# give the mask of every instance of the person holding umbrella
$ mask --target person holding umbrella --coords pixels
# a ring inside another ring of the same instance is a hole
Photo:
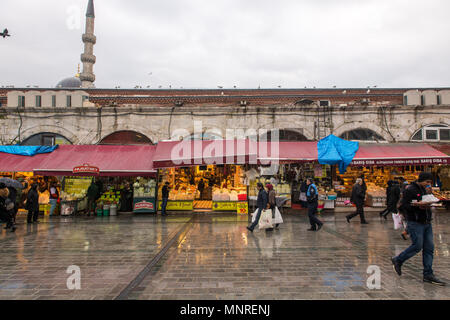
[[[6,229],[13,228],[13,233],[15,229],[15,224],[16,216],[18,211],[17,196],[18,190],[24,189],[22,183],[16,180],[7,178],[1,178],[0,180],[0,184],[4,184],[6,188],[7,188],[9,192],[8,197],[9,201],[7,201],[10,208],[7,213],[12,217],[10,221],[5,228]]]
[[[7,225],[5,229],[7,229],[11,228],[13,233],[17,229],[13,223],[13,216],[11,213],[14,208],[14,204],[12,202],[9,198],[9,191],[5,184],[4,183],[0,183],[0,220],[7,223]]]

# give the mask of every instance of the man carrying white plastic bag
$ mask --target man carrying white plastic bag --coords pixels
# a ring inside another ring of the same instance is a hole
[[[269,209],[268,201],[268,197],[267,193],[264,189],[264,187],[262,183],[258,183],[257,185],[258,191],[259,189],[257,200],[257,208],[258,208],[256,216],[252,224],[246,228],[252,233],[254,229],[259,222],[262,214],[265,209]],[[271,210],[267,210],[270,212],[270,219],[272,214]],[[272,227],[271,223],[270,226],[265,228],[269,228]],[[266,222],[264,222],[265,226]]]

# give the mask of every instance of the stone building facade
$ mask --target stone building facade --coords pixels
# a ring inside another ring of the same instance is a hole
[[[201,130],[211,135],[226,138],[226,129],[259,130],[264,129],[268,130],[277,129],[292,133],[304,140],[317,140],[331,134],[354,140],[368,140],[378,142],[401,142],[420,141],[418,131],[424,128],[432,128],[438,132],[436,136],[423,131],[422,141],[450,142],[448,135],[450,127],[450,89],[332,89],[187,90],[93,89],[9,89],[0,89],[0,140],[1,144],[22,143],[29,138],[42,133],[53,134],[64,137],[71,144],[98,144],[113,133],[128,131],[147,137],[153,144],[163,140],[177,139],[199,132],[194,126],[201,126]],[[355,137],[354,132],[363,132],[362,138]]]

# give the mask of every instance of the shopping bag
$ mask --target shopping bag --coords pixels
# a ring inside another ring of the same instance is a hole
[[[282,224],[283,222],[283,220],[280,212],[278,208],[276,206],[275,208],[275,218],[273,220],[273,224]]]
[[[299,200],[305,202],[307,201],[306,193],[305,192],[301,192],[300,195]]]
[[[252,223],[255,221],[258,210],[257,208],[254,213],[253,211],[252,215],[251,213],[252,217]]]
[[[273,228],[272,217],[272,211],[273,210],[270,209],[262,211],[261,216],[258,223],[259,227],[259,229],[262,229]]]
[[[394,228],[395,230],[399,230],[403,226],[402,219],[401,215],[397,213],[394,213],[392,214],[394,223]]]

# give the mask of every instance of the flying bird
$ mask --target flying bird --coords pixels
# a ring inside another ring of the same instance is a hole
[[[0,32],[0,36],[4,37],[3,38],[12,36],[10,35],[8,29],[5,28],[1,34]]]

